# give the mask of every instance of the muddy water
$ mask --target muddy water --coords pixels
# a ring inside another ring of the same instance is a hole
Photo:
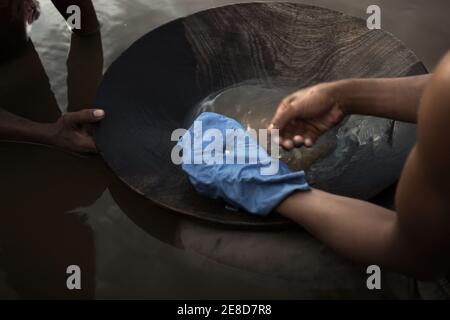
[[[265,129],[270,125],[271,117],[274,113],[281,100],[295,90],[295,88],[270,87],[265,87],[258,84],[245,82],[223,90],[208,97],[200,102],[199,106],[193,110],[193,114],[187,118],[185,127],[189,127],[196,118],[203,112],[213,112],[225,115],[233,119],[237,119],[247,131]],[[336,145],[336,132],[330,131],[320,139],[314,148],[306,148],[296,149],[290,152],[280,149],[280,159],[288,164],[291,169],[296,171],[309,169],[313,163],[331,153]],[[270,154],[270,145],[267,143],[266,149]]]
[[[396,285],[381,293],[367,293],[363,271],[336,257],[327,249],[299,229],[276,232],[249,232],[223,229],[186,220],[156,207],[131,191],[116,178],[98,157],[80,158],[46,147],[1,142],[0,147],[0,298],[26,297],[31,298],[232,298],[405,297],[405,286],[396,278]],[[33,41],[19,58],[0,66],[0,104],[17,114],[39,121],[54,121],[62,111],[75,110],[91,104],[102,73],[131,43],[150,30],[173,19],[204,9],[235,2],[223,0],[94,0],[102,28],[102,35],[81,40],[72,36],[59,15],[48,0],[42,0],[43,17],[32,27],[31,36]],[[447,0],[420,1],[319,0],[301,2],[319,5],[363,17],[368,4],[380,4],[383,11],[383,27],[404,41],[432,69],[450,44],[450,28],[447,16],[450,6]],[[72,264],[80,265],[82,272],[82,291],[66,290],[66,267]]]

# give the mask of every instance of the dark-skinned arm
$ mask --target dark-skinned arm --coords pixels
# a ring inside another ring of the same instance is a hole
[[[86,126],[92,123],[97,122],[103,119],[105,115],[104,110],[94,109],[87,109],[80,111],[67,113],[63,115],[54,123],[39,123],[15,115],[0,108],[0,140],[23,142],[27,142],[50,145],[70,151],[81,153],[95,153],[97,150],[93,139],[86,130]]]
[[[408,158],[401,176],[396,196],[396,212],[378,206],[367,202],[331,194],[317,190],[303,193],[297,193],[286,199],[277,209],[280,214],[289,218],[298,223],[323,242],[353,261],[365,264],[374,264],[421,279],[428,280],[450,271],[450,258],[447,253],[450,249],[450,202],[448,196],[450,189],[450,176],[448,169],[450,158],[450,147],[448,138],[450,134],[450,54],[448,54],[437,68],[434,75],[417,77],[413,80],[406,78],[387,80],[357,80],[360,90],[352,88],[349,99],[352,112],[382,116],[413,122],[417,119],[419,136],[418,141]],[[375,85],[376,90],[370,89],[371,85]]]
[[[417,116],[421,98],[426,86],[432,75],[421,75],[409,77],[378,79],[358,79],[342,80],[331,84],[331,89],[336,94],[336,98],[341,106],[345,114],[356,114],[369,115],[414,123],[417,121]]]

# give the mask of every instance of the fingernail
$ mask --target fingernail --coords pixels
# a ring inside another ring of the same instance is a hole
[[[272,140],[274,144],[280,144],[281,140],[280,137],[276,136],[278,137],[273,136],[275,137],[272,137]]]
[[[271,123],[268,128],[269,133],[274,127],[273,123],[272,125]]]
[[[297,144],[299,144],[303,143],[303,139],[300,135],[296,135],[295,137],[294,135],[294,142]]]
[[[305,145],[309,147],[312,146],[312,140],[309,138],[308,137],[305,141]]]
[[[94,117],[98,118],[102,118],[105,114],[105,112],[103,110],[99,109],[98,109],[93,112],[94,116]]]
[[[284,147],[289,150],[293,148],[294,146],[294,144],[292,140],[285,140],[287,141],[283,141],[283,147]]]

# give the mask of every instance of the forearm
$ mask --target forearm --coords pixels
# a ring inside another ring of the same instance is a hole
[[[417,120],[417,114],[419,105],[422,95],[431,75],[423,75],[419,76],[387,79],[351,79],[338,81],[330,84],[331,89],[342,109],[347,114],[362,114],[388,118],[401,121],[411,122],[415,123]]]
[[[48,128],[48,124],[39,123],[28,120],[12,114],[0,108],[0,140],[20,141],[47,144],[50,142],[50,137]]]
[[[399,236],[397,225],[397,216],[395,212],[383,208],[366,202],[354,199],[338,196],[317,190],[309,192],[299,192],[286,199],[277,209],[280,214],[298,223],[321,241],[353,261],[366,264],[376,264],[396,270],[407,272],[409,257]]]

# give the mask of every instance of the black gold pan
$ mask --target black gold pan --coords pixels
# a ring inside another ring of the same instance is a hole
[[[114,62],[106,74],[99,90],[96,105],[106,110],[107,116],[95,129],[95,139],[100,152],[114,172],[135,191],[160,205],[186,215],[217,223],[248,227],[267,227],[284,225],[289,222],[274,214],[266,218],[255,217],[243,212],[228,212],[223,203],[201,197],[194,190],[182,170],[171,162],[171,152],[175,142],[171,141],[171,133],[178,128],[187,128],[200,111],[215,111],[235,118],[246,126],[261,128],[266,126],[279,101],[289,92],[317,83],[355,77],[396,77],[427,73],[426,69],[413,53],[392,35],[380,30],[368,30],[364,20],[326,9],[292,3],[253,3],[234,5],[212,9],[176,20],[150,32],[137,41]],[[389,120],[370,117],[352,116],[339,128],[324,136],[312,150],[301,149],[282,156],[294,170],[305,169],[309,181],[316,187],[339,194],[369,199],[397,180],[407,154],[415,140],[415,126]]]

